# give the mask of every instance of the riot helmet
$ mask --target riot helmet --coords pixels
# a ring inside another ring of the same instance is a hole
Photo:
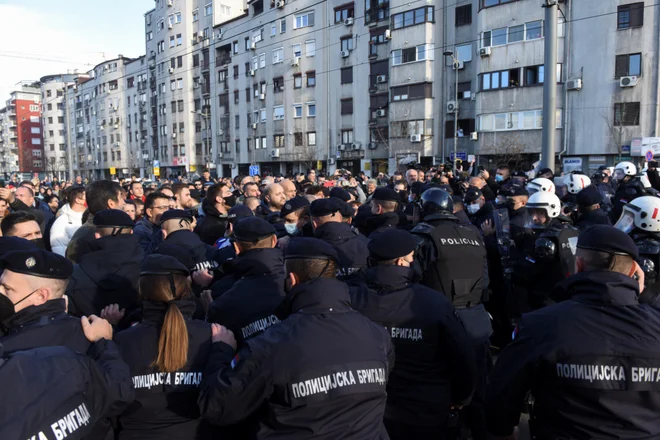
[[[652,196],[643,196],[635,199],[623,206],[622,214],[614,227],[626,233],[630,233],[635,228],[645,231],[657,233],[660,232],[660,198]]]
[[[581,174],[570,174],[565,177],[565,180],[568,192],[572,194],[577,194],[583,189],[591,184],[591,179],[585,175]]]
[[[526,187],[530,195],[530,196],[539,191],[544,192],[555,193],[555,185],[551,180],[546,178],[538,177],[529,182]]]
[[[527,227],[536,228],[545,228],[550,224],[551,220],[559,216],[561,212],[561,202],[558,197],[554,194],[546,192],[538,192],[529,197],[526,207],[528,211],[528,218]]]
[[[438,188],[430,188],[423,193],[421,197],[421,202],[423,214],[425,219],[432,215],[442,214],[447,215],[453,215],[453,201],[451,195],[447,192]]]
[[[637,173],[637,168],[632,162],[624,161],[616,165],[614,170],[613,177],[617,180],[623,180],[627,176],[635,176]]]

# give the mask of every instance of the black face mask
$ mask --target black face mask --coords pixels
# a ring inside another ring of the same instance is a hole
[[[234,207],[236,204],[236,200],[237,200],[236,196],[233,195],[228,197],[223,198],[224,201],[226,205],[230,207]]]
[[[516,202],[512,200],[507,200],[505,204],[508,209],[510,212],[514,212],[516,211],[515,206]]]
[[[38,238],[36,239],[30,240],[31,242],[35,244],[35,246],[39,249],[46,249],[46,246],[43,238]]]
[[[2,322],[9,318],[15,314],[15,307],[13,302],[9,298],[4,295],[0,294],[0,322]]]

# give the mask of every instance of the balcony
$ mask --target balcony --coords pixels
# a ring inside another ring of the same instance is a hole
[[[208,71],[210,67],[210,63],[208,59],[203,59],[200,63],[201,70],[204,71]]]

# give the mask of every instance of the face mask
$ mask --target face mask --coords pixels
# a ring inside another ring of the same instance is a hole
[[[0,322],[1,322],[9,318],[15,314],[15,307],[13,303],[9,298],[4,295],[0,295]]]
[[[230,207],[234,207],[236,204],[236,196],[233,195],[228,197],[223,198],[224,201],[226,205]]]
[[[467,209],[470,214],[476,214],[480,209],[480,208],[479,204],[472,204],[468,205]]]
[[[513,200],[507,200],[506,203],[506,207],[511,211],[515,211],[516,202]]]
[[[496,182],[501,183],[504,179],[505,178],[501,175],[496,175],[495,178]]]
[[[43,238],[38,238],[36,239],[30,240],[31,242],[35,244],[35,246],[39,249],[46,249],[45,243]]]
[[[294,223],[290,223],[292,224],[286,224],[284,225],[286,230],[289,235],[295,235],[298,231],[297,225]]]

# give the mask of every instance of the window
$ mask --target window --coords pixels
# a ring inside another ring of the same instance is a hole
[[[250,37],[245,37],[245,51],[247,51],[251,50],[251,44]]]
[[[352,2],[351,4],[342,6],[335,9],[335,23],[340,23],[344,22],[348,18],[354,18],[354,5]]]
[[[177,23],[181,23],[182,21],[182,16],[181,12],[177,12],[175,15],[175,19],[174,22]]]
[[[183,81],[180,77],[178,80],[177,78],[177,88],[180,90],[184,89],[183,88]]]
[[[271,37],[273,37],[277,35],[277,26],[274,22],[272,25],[271,23]]]
[[[238,41],[233,41],[232,44],[232,50],[234,54],[238,54]]]
[[[510,3],[516,0],[480,0],[480,7],[483,8],[494,6],[496,6],[502,4]]]
[[[55,146],[54,144],[51,144],[49,145],[50,151],[55,151]]]
[[[307,57],[311,57],[315,56],[315,40],[309,40],[305,42],[305,52]]]
[[[274,92],[280,92],[284,90],[284,81],[283,77],[278,77],[273,79],[273,88]]]
[[[418,9],[403,12],[392,16],[392,23],[393,29],[398,29],[416,25],[428,22],[434,22],[434,10],[432,6],[426,6]]]
[[[544,23],[540,20],[524,24],[526,29],[525,39],[528,40],[538,39],[542,38],[543,34],[542,28]]]
[[[281,19],[280,22],[280,33],[285,33],[286,31],[286,19]]]
[[[283,135],[274,135],[273,142],[274,140],[274,148],[281,148],[285,147],[285,136]]]
[[[170,48],[174,48],[175,46],[175,38],[174,36],[170,36],[169,42],[169,46]]]
[[[342,130],[341,132],[342,140],[342,144],[352,144],[353,142],[353,130]]]
[[[297,29],[305,27],[310,27],[314,26],[314,11],[309,12],[295,15],[293,23],[294,23],[293,28]]]
[[[171,104],[171,112],[174,113],[176,112],[176,101],[172,101]]]
[[[353,82],[353,70],[352,66],[350,67],[342,68],[341,71],[341,84],[349,84]]]
[[[344,115],[348,115],[353,114],[353,101],[352,97],[347,99],[342,99],[341,102],[341,114]]]
[[[294,89],[301,88],[302,86],[302,75],[300,74],[294,74]]]
[[[350,36],[349,37],[345,37],[341,38],[341,51],[352,51],[353,49],[353,38],[354,37]]]
[[[456,47],[457,57],[460,62],[461,61],[467,62],[468,61],[472,61],[472,44],[468,44],[464,45],[458,46]]]
[[[272,52],[272,64],[282,63],[284,59],[283,58],[283,48],[277,48],[279,49],[274,49]]]
[[[480,83],[482,91],[495,90],[505,88],[519,87],[521,85],[520,78],[520,69],[510,69],[510,70],[480,74]]]
[[[31,118],[31,122],[38,122],[38,118],[39,117],[29,117]],[[53,124],[53,117],[48,117],[48,122],[49,124]],[[37,120],[33,120],[33,118],[36,118]]]
[[[292,45],[293,57],[301,57],[302,53],[302,48],[301,44],[294,44]]]
[[[266,64],[266,57],[265,53],[263,53],[259,55],[259,67],[261,68],[265,68]]]
[[[39,111],[39,106],[34,106],[30,105],[30,111]],[[51,111],[53,107],[52,104],[48,104],[47,107],[48,110]],[[34,110],[32,109],[35,108]]]
[[[41,139],[39,138],[32,138],[31,141],[32,145],[40,145],[41,143]]]
[[[391,87],[392,101],[400,101],[407,100],[432,98],[432,83],[421,83],[423,84],[418,84],[395,87]]]
[[[178,110],[179,112],[183,112],[183,100],[178,100],[180,101],[177,101]]]
[[[483,32],[481,40],[481,47],[499,46],[517,42],[533,40],[543,38],[543,19],[522,24],[505,28],[501,28]],[[563,22],[558,25],[558,31],[562,30]]]
[[[644,2],[636,3],[618,6],[617,14],[617,29],[626,29],[643,26]]]
[[[303,133],[299,132],[295,132],[294,135],[294,146],[299,147],[299,146],[303,146]]]
[[[59,151],[66,151],[66,144],[59,144]]]
[[[171,79],[170,84],[171,91],[174,91],[176,88],[176,81]]]
[[[235,129],[239,129],[240,125],[240,115],[235,115]]]
[[[208,3],[210,4],[205,5],[204,10],[204,15],[207,16],[212,15],[212,3]]]
[[[511,43],[521,41],[523,41],[525,36],[525,25],[523,24],[524,25],[513,26],[508,28],[508,42]]]
[[[479,131],[483,131],[487,132],[498,131],[524,130],[537,129],[542,129],[542,110],[527,111],[507,113],[479,115]],[[561,128],[562,114],[562,109],[556,110],[556,128]]]
[[[301,118],[302,116],[302,105],[300,104],[294,104],[293,106],[294,114],[294,118]]]
[[[184,122],[180,122],[179,125],[179,133],[184,133],[185,131],[185,129]]]
[[[238,78],[239,74],[239,67],[238,65],[234,65],[233,68],[233,78],[236,79]]]
[[[457,27],[470,24],[472,23],[472,6],[473,5],[469,4],[455,8],[455,26]]]
[[[315,87],[316,84],[315,71],[309,71],[311,72],[307,72],[306,77],[307,75],[307,87]]]
[[[258,57],[253,57],[252,60],[252,69],[256,71],[258,68],[259,64]]]
[[[199,14],[197,9],[195,9],[192,13],[192,19],[193,17],[192,21],[194,22],[198,21],[198,14]]]
[[[637,54],[620,55],[616,56],[615,67],[615,78],[619,78],[625,76],[641,76],[641,54],[639,53]]]
[[[471,82],[464,82],[458,84],[458,98],[461,99],[471,99],[472,94],[471,93]]]
[[[434,44],[427,44],[411,48],[392,51],[392,65],[394,66],[417,61],[428,60],[434,60]]]
[[[273,120],[283,120],[284,118],[284,107],[282,106],[276,106],[274,107],[273,108]]]
[[[34,134],[40,134],[41,132],[40,128],[36,127],[31,127],[31,133]]]
[[[307,116],[310,117],[315,117],[316,115],[316,107],[315,102],[311,102],[313,103],[307,103]]]
[[[628,103],[616,103],[614,107],[614,126],[638,126],[640,122],[640,102],[630,102]]]
[[[315,146],[316,144],[316,132],[308,132],[307,135],[307,144],[310,146]]]
[[[237,90],[236,89],[233,93],[234,97],[234,101],[235,105],[238,105],[239,103],[239,91]]]

